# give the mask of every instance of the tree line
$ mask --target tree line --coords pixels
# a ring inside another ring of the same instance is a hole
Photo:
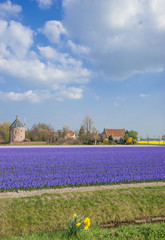
[[[102,133],[100,133],[94,125],[93,119],[88,115],[86,115],[83,120],[83,121],[79,130],[74,131],[74,132],[76,136],[75,138],[71,138],[67,137],[67,133],[72,130],[70,130],[69,126],[65,126],[61,129],[56,131],[55,130],[50,124],[42,123],[34,124],[31,128],[26,130],[25,141],[45,141],[51,144],[51,143],[62,144],[96,144],[100,143],[113,144],[119,144],[117,143],[123,144],[127,143],[131,136],[132,140],[131,143],[134,143],[138,138],[138,134],[136,131],[132,130],[130,131],[126,130],[125,133],[124,139],[116,140],[111,136],[105,141],[106,136]],[[9,136],[9,130],[11,123],[9,122],[5,122],[2,124],[0,124],[0,142],[8,142],[10,141]]]

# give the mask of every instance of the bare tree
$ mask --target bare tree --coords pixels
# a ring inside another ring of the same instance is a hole
[[[92,129],[93,123],[93,122],[92,118],[88,115],[86,115],[83,121],[83,127],[86,133],[90,133]]]
[[[97,142],[97,141],[99,137],[99,133],[95,126],[93,126],[92,131],[93,136],[95,144],[96,146]]]
[[[29,130],[30,139],[33,141],[47,141],[52,142],[56,141],[56,139],[57,135],[56,135],[55,131],[51,125],[48,125],[44,123],[37,123],[39,124],[34,124],[31,129],[32,130]]]
[[[164,145],[165,138],[165,134],[163,135],[162,136],[163,143]]]

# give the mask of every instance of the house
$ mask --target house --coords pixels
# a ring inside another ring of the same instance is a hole
[[[76,136],[75,132],[71,131],[66,131],[65,134],[65,139],[76,139]]]
[[[124,139],[125,133],[125,129],[110,129],[104,128],[103,133],[106,137],[107,138],[109,139],[109,136],[112,136],[114,140],[120,140],[121,138]]]
[[[25,139],[25,124],[22,123],[18,118],[18,117],[17,115],[15,121],[11,124],[10,129],[10,142],[23,142]]]

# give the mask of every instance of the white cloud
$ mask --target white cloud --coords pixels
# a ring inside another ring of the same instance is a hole
[[[76,44],[70,40],[68,40],[68,44],[70,47],[73,53],[80,55],[83,54],[87,54],[89,52],[89,48],[88,48],[84,46],[82,46],[78,44]]]
[[[38,94],[38,93],[31,90],[28,91],[23,93],[16,93],[12,91],[10,92],[4,92],[0,91],[0,99],[2,100],[17,101],[15,102],[19,101],[23,101],[36,102],[40,102],[41,98],[41,94]]]
[[[55,96],[56,100],[61,101],[65,100],[66,99],[81,99],[82,97],[83,90],[82,88],[70,87],[66,88],[64,85],[63,88],[62,86],[56,94],[55,92]]]
[[[50,8],[53,4],[54,0],[36,0],[40,8],[45,9],[46,9]]]
[[[117,102],[115,102],[114,105],[116,107],[118,107],[120,104]]]
[[[64,12],[63,26],[67,29],[67,33],[70,38],[78,40],[79,44],[90,49],[88,53],[88,58],[93,65],[96,72],[99,73],[100,77],[111,80],[123,80],[136,74],[140,74],[150,72],[159,72],[164,70],[165,60],[165,47],[164,43],[165,35],[165,7],[164,0],[140,0],[115,0],[104,0],[100,1],[96,0],[91,1],[85,0],[63,0]]]
[[[59,101],[63,101],[67,99],[78,99],[82,98],[83,89],[82,88],[70,87],[60,86],[60,88],[55,91],[45,90],[29,90],[25,92],[14,92],[12,91],[8,92],[4,92],[0,91],[0,100],[3,101],[13,101],[17,102],[24,101],[35,103],[37,103],[41,102],[45,100],[52,99]]]
[[[151,10],[152,8],[153,18],[153,23],[155,23],[156,27],[157,27],[161,30],[165,30],[165,1],[163,0],[151,0],[150,2]]]
[[[9,24],[8,22],[4,20],[0,20],[0,44],[1,48],[0,49],[0,57],[10,57],[8,56],[14,55],[18,57],[22,57],[26,55],[30,47],[32,46],[33,42],[33,34],[32,30],[15,21],[11,21]]]
[[[61,64],[63,63],[58,61],[53,63],[49,62],[49,61],[45,63],[41,62],[38,58],[34,58],[30,57],[26,59],[9,58],[11,59],[0,59],[0,70],[4,73],[20,79],[30,83],[30,82],[34,84],[41,84],[47,86],[47,87],[54,84],[60,84],[79,83],[84,84],[82,83],[87,83],[91,73],[78,62],[76,64],[76,61],[71,59],[66,60],[66,64]]]
[[[47,21],[42,29],[40,29],[41,32],[46,35],[46,36],[49,40],[50,42],[55,43],[59,43],[60,39],[60,37],[62,34],[66,34],[66,29],[65,29],[60,21],[53,20],[51,21]]]
[[[150,96],[150,94],[145,94],[141,93],[140,96],[141,98],[145,98]]]
[[[16,4],[12,4],[10,0],[7,1],[3,3],[0,3],[0,19],[3,19],[8,18],[12,16],[17,16],[22,10],[21,6],[20,6]]]
[[[53,48],[49,46],[39,46],[35,49],[33,38],[33,31],[29,28],[25,27],[20,23],[14,21],[8,22],[2,19],[0,22],[0,73],[12,77],[16,81],[24,82],[34,87],[39,86],[40,88],[44,87],[48,91],[43,93],[39,90],[30,90],[24,93],[16,93],[12,91],[5,93],[1,92],[1,98],[16,101],[28,101],[35,102],[50,98],[58,100],[61,99],[81,99],[83,91],[79,85],[86,84],[89,80],[91,73],[88,69],[83,66],[83,62],[74,58],[68,53],[64,53],[60,52],[60,49]],[[53,93],[50,93],[52,89]]]

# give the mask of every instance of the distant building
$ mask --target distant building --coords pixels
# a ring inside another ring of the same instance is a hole
[[[124,139],[125,133],[125,129],[108,129],[104,128],[103,133],[104,135],[105,133],[106,138],[109,138],[109,136],[112,136],[114,140],[120,140],[121,138]]]
[[[17,115],[15,121],[11,124],[10,129],[10,142],[21,142],[25,140],[25,124],[22,123],[18,118],[18,117]]]
[[[76,139],[76,136],[75,132],[71,131],[66,131],[65,134],[65,139]]]

